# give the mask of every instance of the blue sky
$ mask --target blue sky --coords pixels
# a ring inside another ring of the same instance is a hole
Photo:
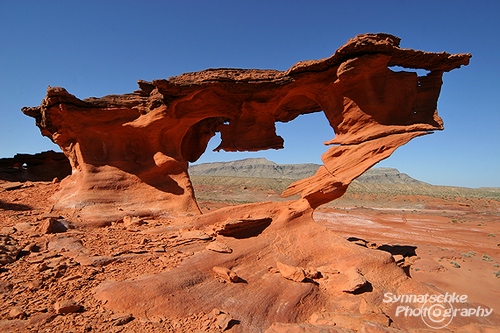
[[[299,60],[326,58],[349,39],[360,33],[385,32],[399,36],[403,47],[435,52],[472,53],[473,57],[469,66],[444,74],[444,83],[438,106],[439,112],[445,123],[445,131],[414,139],[378,165],[397,168],[413,177],[433,184],[473,187],[500,187],[500,112],[497,100],[500,92],[500,1],[280,1],[49,1],[20,1],[0,1],[0,157],[10,157],[19,152],[32,153],[59,148],[47,138],[42,137],[33,119],[22,114],[21,107],[39,105],[48,86],[61,86],[80,98],[127,93],[137,89],[136,81],[166,78],[187,72],[219,67],[287,69]],[[322,113],[302,116],[287,124],[277,124],[277,131],[285,140],[285,150],[251,153],[213,153],[208,150],[218,145],[217,138],[212,140],[207,151],[198,162],[225,161],[250,157],[265,157],[279,163],[320,163],[320,156],[327,149],[321,142],[331,139],[333,134]]]

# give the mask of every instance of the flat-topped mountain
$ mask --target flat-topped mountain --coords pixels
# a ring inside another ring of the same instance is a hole
[[[278,164],[263,158],[247,158],[247,159],[225,162],[204,163],[190,166],[188,171],[192,175],[220,176],[237,177],[266,178],[301,179],[314,175],[320,165],[311,163],[303,164]]]
[[[207,176],[244,177],[255,178],[295,179],[302,179],[311,176],[315,174],[320,165],[312,163],[298,164],[278,164],[263,158],[247,158],[247,159],[225,162],[204,163],[190,166],[189,171],[190,175]],[[406,174],[400,172],[394,168],[373,168],[361,175],[357,180],[364,183],[395,184],[425,184],[425,183],[415,179]]]

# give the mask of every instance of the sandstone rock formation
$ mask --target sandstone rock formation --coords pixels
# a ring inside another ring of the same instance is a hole
[[[432,53],[399,48],[400,38],[387,34],[363,34],[350,40],[329,58],[319,60],[299,62],[286,71],[248,69],[211,69],[150,82],[139,81],[139,90],[132,93],[80,100],[62,88],[48,88],[47,95],[39,107],[25,107],[22,112],[34,118],[42,133],[60,146],[70,161],[73,170],[71,176],[65,179],[54,208],[75,210],[80,218],[88,223],[100,224],[115,221],[125,215],[142,216],[168,214],[176,215],[200,213],[187,171],[189,162],[194,162],[205,152],[208,141],[219,131],[222,139],[216,150],[235,151],[252,151],[283,148],[283,139],[275,133],[275,123],[291,121],[301,114],[323,111],[337,136],[324,144],[331,146],[322,157],[324,164],[313,177],[292,184],[282,195],[286,196],[301,193],[302,198],[293,209],[315,208],[341,196],[351,181],[377,162],[387,157],[397,148],[413,138],[443,129],[443,123],[435,111],[443,73],[467,64],[471,54]],[[392,66],[429,70],[427,76],[418,76],[415,72],[391,71]]]
[[[52,151],[47,151],[35,154],[17,154],[11,158],[0,158],[0,179],[10,181],[51,181],[55,178],[62,179],[71,174],[71,166],[68,160],[64,154]]]

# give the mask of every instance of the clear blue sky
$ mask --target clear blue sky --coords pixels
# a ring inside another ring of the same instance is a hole
[[[360,33],[373,32],[387,32],[403,38],[400,46],[428,51],[474,54],[470,65],[444,74],[444,83],[438,106],[439,112],[445,123],[445,131],[415,139],[378,165],[394,167],[416,178],[434,184],[473,187],[500,186],[500,116],[498,98],[500,91],[500,1],[313,1],[138,1],[21,1],[0,1],[0,157],[10,157],[19,152],[32,153],[59,148],[47,138],[42,137],[33,119],[22,114],[21,107],[39,105],[48,86],[61,86],[80,98],[127,93],[137,89],[136,81],[170,77],[187,72],[219,67],[287,69],[297,61],[328,57],[349,39]],[[320,162],[320,156],[326,149],[322,142],[331,139],[334,134],[321,113],[301,117],[289,123],[277,125],[278,134],[285,138],[285,150],[253,153],[205,153],[198,162],[223,161],[251,157],[265,157],[279,163]],[[210,144],[213,149],[218,143],[215,137]]]

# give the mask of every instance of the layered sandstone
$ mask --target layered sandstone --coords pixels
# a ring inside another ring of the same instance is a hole
[[[99,224],[116,220],[125,215],[196,215],[200,213],[187,171],[189,162],[194,162],[205,152],[208,142],[217,132],[221,133],[221,142],[216,150],[235,151],[252,151],[283,148],[283,139],[276,134],[275,122],[289,122],[302,114],[324,112],[336,136],[325,144],[331,147],[322,156],[324,164],[313,177],[292,184],[282,196],[301,193],[302,198],[294,207],[299,210],[313,208],[340,197],[352,180],[413,138],[443,129],[443,123],[436,111],[443,73],[467,64],[471,54],[432,53],[399,48],[400,38],[386,34],[363,34],[350,40],[329,58],[319,60],[299,62],[286,71],[247,69],[211,69],[150,82],[139,81],[139,90],[132,93],[80,100],[62,88],[48,88],[47,95],[39,107],[23,108],[25,114],[34,117],[42,133],[60,146],[72,165],[72,175],[64,180],[54,209],[73,209],[84,220]],[[429,70],[427,76],[418,76],[415,72],[391,71],[391,66]]]

